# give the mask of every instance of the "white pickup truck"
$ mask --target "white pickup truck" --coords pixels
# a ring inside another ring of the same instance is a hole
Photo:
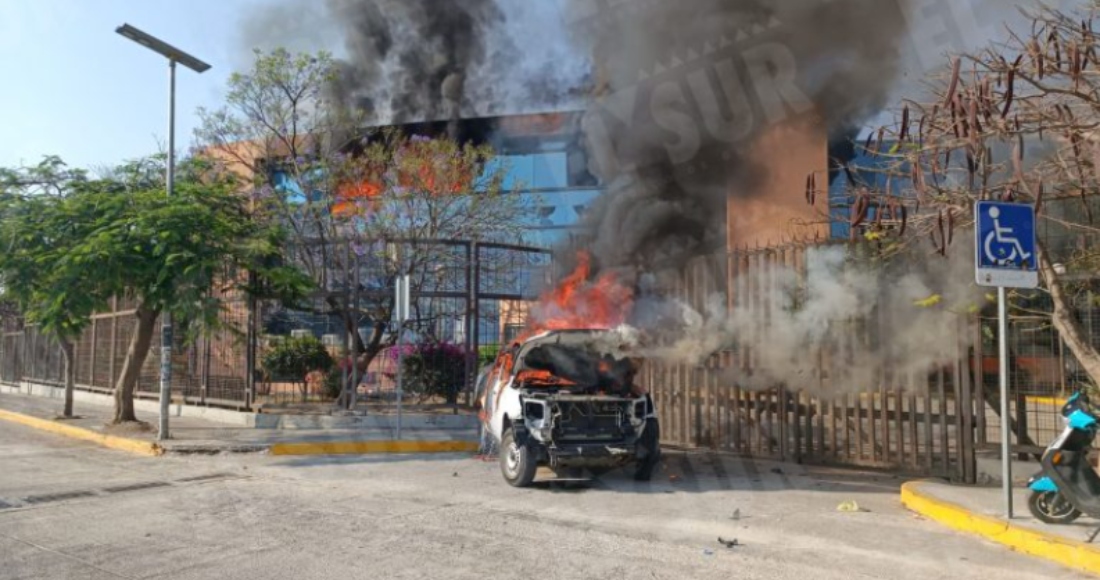
[[[545,332],[515,344],[501,352],[494,364],[482,371],[478,381],[478,399],[481,409],[482,427],[499,449],[502,474],[508,483],[517,487],[529,486],[534,480],[538,466],[546,465],[557,471],[580,468],[598,472],[633,464],[635,479],[648,482],[659,460],[659,424],[652,399],[634,380],[640,362],[630,357],[617,332],[594,330],[566,330]]]

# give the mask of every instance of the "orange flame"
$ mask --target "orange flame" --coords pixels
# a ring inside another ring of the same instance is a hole
[[[614,273],[605,273],[590,281],[591,262],[589,253],[582,251],[578,253],[578,266],[552,290],[543,295],[529,316],[526,330],[520,338],[519,342],[541,332],[553,330],[605,330],[614,328],[624,323],[633,305],[633,290],[621,282]]]
[[[346,184],[338,188],[336,200],[332,208],[332,213],[339,217],[347,217],[358,213],[359,209],[356,202],[363,200],[372,200],[378,197],[382,192],[382,186],[372,180],[365,180],[360,182]]]
[[[439,163],[428,160],[419,160],[409,166],[398,169],[398,184],[403,187],[420,190],[434,196],[450,194],[455,195],[468,192],[473,184],[474,178],[470,168],[448,163]]]
[[[466,160],[435,157],[426,146],[418,143],[411,143],[403,146],[409,156],[401,165],[395,168],[396,185],[428,196],[459,195],[471,192],[476,184],[475,173],[476,165]],[[363,210],[370,211],[387,190],[384,177],[387,173],[383,168],[368,161],[365,169],[345,178],[346,182],[338,187],[332,209],[334,215],[342,217],[352,216]],[[362,201],[372,202],[361,206]]]

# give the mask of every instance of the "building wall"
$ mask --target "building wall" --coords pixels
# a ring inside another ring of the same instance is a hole
[[[727,207],[727,247],[731,249],[746,246],[779,244],[786,240],[826,235],[828,218],[824,198],[816,208],[809,205],[805,198],[807,176],[813,173],[818,175],[819,183],[826,184],[828,171],[828,138],[824,127],[815,119],[799,119],[786,124],[778,125],[762,135],[752,147],[751,158],[761,172],[751,191],[730,191]]]

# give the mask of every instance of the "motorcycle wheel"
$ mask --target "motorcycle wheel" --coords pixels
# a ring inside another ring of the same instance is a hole
[[[1032,491],[1028,500],[1028,507],[1031,514],[1044,523],[1058,525],[1066,525],[1072,523],[1082,515],[1080,511],[1075,508],[1057,492],[1050,491],[1044,492]]]

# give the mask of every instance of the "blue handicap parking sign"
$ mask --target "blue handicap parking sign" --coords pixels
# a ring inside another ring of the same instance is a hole
[[[1038,264],[1036,234],[1036,216],[1032,205],[986,201],[976,203],[976,278],[979,285],[1018,288],[1034,288],[1038,286]]]

